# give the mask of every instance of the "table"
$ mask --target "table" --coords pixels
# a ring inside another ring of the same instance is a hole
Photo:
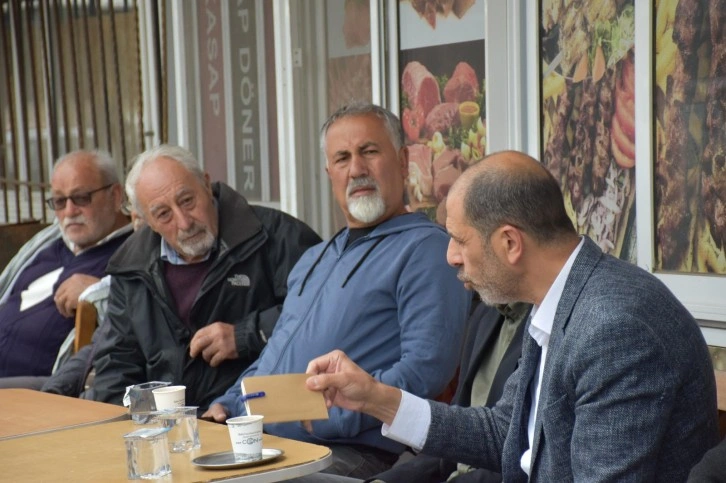
[[[129,420],[125,420],[45,433],[16,439],[0,441],[0,470],[5,481],[52,481],[61,480],[79,482],[86,481],[127,482],[126,456],[123,435],[140,427]],[[212,453],[231,450],[227,426],[199,420],[201,449],[185,453],[172,453],[170,459],[172,473],[161,481],[181,482],[222,481],[263,483],[278,481],[314,473],[329,466],[332,461],[331,450],[325,447],[264,434],[264,447],[284,450],[283,456],[264,465],[226,470],[209,470],[196,467],[191,462],[195,457]]]
[[[75,398],[68,397],[26,389],[0,389],[0,440],[91,424],[94,424],[128,418],[128,410],[120,406]]]

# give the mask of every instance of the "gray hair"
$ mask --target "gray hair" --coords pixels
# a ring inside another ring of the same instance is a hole
[[[141,173],[146,165],[161,157],[173,159],[183,166],[187,170],[198,178],[202,184],[206,183],[205,173],[191,152],[179,146],[169,145],[159,145],[140,154],[134,159],[132,167],[127,176],[125,190],[130,203],[135,211],[140,214],[143,213],[136,197],[136,189]]]
[[[468,221],[486,241],[496,229],[506,224],[514,226],[528,234],[539,243],[546,244],[562,240],[563,237],[576,235],[576,231],[565,209],[562,193],[558,183],[549,171],[534,159],[538,167],[532,170],[498,169],[493,168],[483,169],[472,168],[472,174],[464,195],[464,213]],[[529,157],[520,152],[511,154]]]
[[[107,184],[112,184],[121,183],[116,163],[108,152],[101,150],[76,150],[68,153],[60,157],[55,163],[53,169],[53,173],[63,163],[70,161],[79,156],[90,157],[96,166],[100,174],[102,183]]]
[[[404,136],[401,122],[397,116],[389,110],[377,105],[369,103],[357,102],[342,107],[337,110],[326,120],[321,129],[320,144],[321,149],[325,154],[326,144],[326,136],[329,129],[334,123],[343,118],[370,115],[374,115],[383,121],[384,126],[389,135],[390,140],[397,151],[401,149],[404,145]]]

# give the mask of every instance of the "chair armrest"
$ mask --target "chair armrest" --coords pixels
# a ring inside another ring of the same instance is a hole
[[[98,325],[97,320],[97,312],[95,306],[89,302],[81,300],[78,304],[75,317],[75,331],[74,352],[78,352],[79,349],[86,345],[90,344],[92,336]]]

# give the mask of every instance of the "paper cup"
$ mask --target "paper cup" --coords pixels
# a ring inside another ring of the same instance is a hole
[[[263,424],[263,416],[259,415],[252,415],[250,416],[242,416],[228,419],[226,423],[228,427],[232,446],[236,462],[246,462],[259,460],[262,458],[263,438],[262,432]]]
[[[170,386],[158,388],[152,391],[155,400],[156,410],[162,410],[173,409],[178,407],[185,406],[185,386],[181,385],[176,386]]]

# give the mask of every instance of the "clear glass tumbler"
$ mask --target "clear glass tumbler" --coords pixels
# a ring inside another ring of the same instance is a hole
[[[170,458],[167,434],[170,428],[158,427],[150,427],[140,429],[124,435],[127,458],[128,479],[155,479],[160,478],[171,473]]]
[[[169,429],[168,438],[170,451],[174,453],[184,452],[201,447],[199,436],[197,416],[197,406],[182,406],[173,409],[155,412],[156,418],[161,424],[161,426]]]

